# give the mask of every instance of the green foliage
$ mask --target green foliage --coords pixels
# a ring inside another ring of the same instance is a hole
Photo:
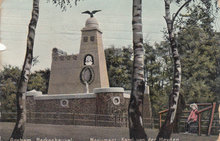
[[[1,110],[3,111],[12,112],[16,112],[16,95],[18,84],[19,78],[20,80],[21,71],[18,67],[14,67],[9,65],[10,66],[6,66],[2,69],[4,70],[0,72],[0,94]],[[43,93],[47,93],[48,86],[49,80],[49,78],[50,70],[48,69],[44,70],[37,71],[31,74],[28,85],[28,91],[34,89],[38,91],[42,91]]]
[[[183,15],[186,19],[181,22],[182,23],[179,27],[178,38],[177,37],[178,42],[179,50],[181,56],[182,70],[182,88],[181,92],[185,97],[185,98],[188,103],[195,102],[211,102],[216,101],[217,94],[215,89],[217,88],[216,82],[218,71],[218,58],[220,58],[220,53],[218,41],[215,37],[215,33],[212,26],[213,18],[209,13],[205,13],[203,7],[194,5],[192,8],[188,8],[189,15]]]
[[[0,74],[0,95],[1,109],[2,111],[6,111],[15,112],[16,110],[16,97],[17,83],[18,83],[21,71],[18,67],[13,67],[9,65],[10,66],[5,66],[3,70]]]
[[[150,93],[152,106],[154,115],[157,116],[157,113],[167,107],[168,95],[171,89],[170,84],[170,82],[172,78],[172,69],[171,60],[169,52],[169,46],[167,42],[163,42],[160,44],[156,44],[155,46],[151,46],[147,44],[144,44],[145,52],[145,70],[146,78],[147,82],[150,87]],[[131,81],[133,61],[132,62],[133,56],[133,51],[130,47],[116,48],[113,45],[111,48],[105,49],[106,62],[107,66],[110,85],[112,87],[122,87],[128,90],[131,90]]]
[[[157,84],[160,88],[164,88],[167,84],[169,85],[172,73],[171,58],[169,50],[169,44],[166,42],[162,42],[159,44],[156,43],[155,46],[151,46],[147,44],[144,45],[145,51],[145,73],[147,77],[147,82],[150,87],[154,87]]]
[[[5,80],[10,79],[15,83],[17,83],[19,80],[20,75],[21,71],[18,67],[12,67],[10,64],[9,66],[5,66],[3,69],[3,70],[0,74],[0,80]]]
[[[116,48],[113,45],[111,48],[105,49],[106,62],[107,66],[108,73],[110,85],[112,87],[122,87],[126,89],[131,89],[131,78],[133,61],[132,60],[133,51],[132,50],[130,47]]]
[[[181,93],[185,99],[186,103],[197,102],[210,102],[217,101],[217,98],[220,99],[220,91],[219,87],[220,81],[220,44],[218,41],[220,38],[219,34],[217,35],[214,30],[213,27],[214,18],[212,6],[210,2],[204,3],[200,1],[198,3],[194,3],[187,6],[186,14],[182,14],[179,18],[174,27],[177,32],[176,36],[177,40],[178,48],[180,53],[182,68],[182,74]],[[151,101],[153,110],[153,115],[158,116],[157,112],[166,108],[168,104],[168,97],[172,89],[172,77],[173,65],[170,52],[168,41],[164,41],[159,44],[155,44],[155,46],[146,46],[145,49],[146,50],[145,55],[146,56],[145,61],[148,84],[150,88]]]
[[[16,112],[16,94],[14,93],[11,94],[6,96],[8,97],[4,98],[4,101],[3,99],[1,103],[2,107],[1,105],[1,111],[14,112]]]
[[[35,89],[35,90],[40,91],[44,94],[46,94],[48,89],[49,84],[49,80],[50,70],[48,69],[44,69],[46,70],[35,71],[35,72],[31,74],[30,79],[28,83],[28,91]]]
[[[172,62],[169,49],[169,45],[168,42],[161,42],[160,44],[156,44],[153,46],[151,46],[147,44],[144,45],[145,51],[145,74],[147,78],[147,84],[149,85],[151,102],[153,114],[154,116],[158,116],[158,111],[163,110],[167,107],[168,96],[171,91],[172,70]]]

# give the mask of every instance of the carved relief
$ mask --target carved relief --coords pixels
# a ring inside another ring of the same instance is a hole
[[[84,59],[84,65],[88,65],[86,66],[93,65],[94,64],[94,60],[92,55],[86,55]]]

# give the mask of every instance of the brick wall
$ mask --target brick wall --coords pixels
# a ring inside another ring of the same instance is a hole
[[[118,93],[112,92],[114,93],[102,93],[96,94],[96,97],[84,98],[61,99],[36,99],[32,96],[27,96],[26,104],[27,110],[27,116],[28,122],[40,123],[61,124],[74,124],[87,125],[108,126],[115,126],[116,121],[118,126],[125,126],[124,123],[119,123],[124,121],[123,116],[127,115],[127,111],[128,103],[123,96],[123,93],[118,92]],[[113,101],[115,97],[120,98],[120,103],[115,105]],[[68,104],[62,106],[62,101],[66,101]]]
[[[32,96],[28,96],[26,101],[27,113],[27,118],[28,122],[38,123],[61,124],[87,125],[92,126],[116,126],[120,127],[121,126],[125,127],[128,126],[127,112],[129,103],[129,98],[124,97],[123,92],[103,92],[95,94],[94,97],[86,98],[82,98],[62,99],[64,98],[56,99],[36,99]],[[143,121],[146,127],[152,127],[152,120],[147,119],[151,112],[149,108],[145,108],[143,117]],[[66,106],[62,106],[61,102],[64,100],[68,100]],[[114,102],[115,98],[120,100]],[[148,106],[144,103],[143,107]]]

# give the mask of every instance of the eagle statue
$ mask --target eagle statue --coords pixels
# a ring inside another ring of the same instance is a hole
[[[89,17],[94,17],[94,14],[101,11],[102,10],[94,10],[91,12],[87,10],[87,11],[82,12],[82,14],[89,14],[91,16]]]

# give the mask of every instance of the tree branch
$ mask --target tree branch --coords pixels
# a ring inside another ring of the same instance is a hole
[[[178,15],[181,10],[190,2],[193,0],[189,0],[185,2],[178,10],[175,14],[172,19],[172,27],[173,29],[173,24],[175,20],[175,19]]]

